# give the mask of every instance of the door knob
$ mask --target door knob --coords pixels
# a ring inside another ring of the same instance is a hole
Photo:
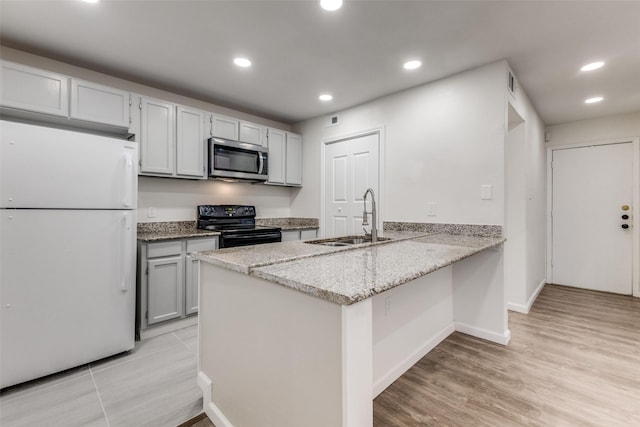
[[[626,214],[625,214],[620,217],[624,220],[630,219],[628,218],[630,217]]]
[[[620,226],[624,229],[628,229],[629,227],[629,225],[627,224],[623,224]]]

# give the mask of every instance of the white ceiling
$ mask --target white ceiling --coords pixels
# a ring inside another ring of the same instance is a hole
[[[507,59],[546,125],[640,110],[640,1],[365,1],[345,0],[343,8],[334,13],[321,10],[317,1],[188,1],[184,0],[144,1],[103,1],[94,5],[74,0],[58,1],[0,0],[0,40],[2,44],[232,108],[289,123],[334,112],[389,94],[500,59]],[[588,74],[578,71],[583,64],[602,59],[608,65]],[[402,69],[402,62],[413,57],[423,60],[422,68],[410,72]],[[241,54],[254,62],[250,69],[238,69],[231,60]],[[584,99],[598,94],[606,98],[600,104],[584,105]],[[317,100],[320,92],[332,92],[334,100],[325,104]]]

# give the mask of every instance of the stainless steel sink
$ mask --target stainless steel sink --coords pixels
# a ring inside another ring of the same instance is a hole
[[[327,246],[348,246],[355,245],[372,243],[371,236],[354,235],[356,236],[344,236],[332,238],[315,240],[306,241],[305,243],[322,245]],[[377,239],[378,242],[390,240],[389,238],[379,237]]]

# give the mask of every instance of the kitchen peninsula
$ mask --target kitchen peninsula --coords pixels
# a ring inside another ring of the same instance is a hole
[[[509,341],[503,274],[502,238],[440,233],[387,231],[382,236],[392,239],[384,242],[346,247],[324,246],[301,242],[287,242],[195,254],[200,260],[199,383],[204,395],[204,410],[217,426],[348,426],[361,427],[373,424],[373,399],[421,358],[455,330],[503,344]]]

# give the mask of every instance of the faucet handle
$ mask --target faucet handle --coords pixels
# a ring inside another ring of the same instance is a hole
[[[366,229],[364,227],[362,228],[364,233],[365,237],[370,237],[371,235],[371,233],[368,233]]]

